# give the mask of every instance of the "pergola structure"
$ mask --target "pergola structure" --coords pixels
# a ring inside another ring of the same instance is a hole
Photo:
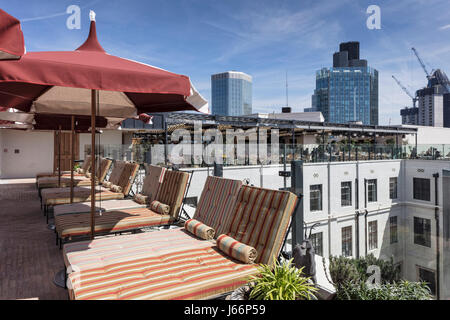
[[[163,113],[151,113],[153,124],[149,125],[132,119],[125,120],[122,124],[122,131],[127,132],[132,132],[134,138],[141,139],[152,144],[156,143],[165,145],[167,164],[167,147],[171,142],[171,133],[177,129],[185,129],[193,134],[195,127],[201,125],[203,134],[207,129],[217,129],[221,131],[224,137],[227,129],[235,130],[264,129],[270,132],[275,129],[279,131],[279,142],[281,146],[288,146],[288,155],[296,149],[298,154],[298,158],[304,160],[303,155],[309,156],[310,161],[336,161],[382,159],[397,158],[401,156],[404,135],[417,135],[417,129],[394,126],[375,126],[352,123],[345,124],[265,118],[249,116],[226,116],[188,113],[184,112]],[[314,155],[309,154],[308,146],[313,144],[318,145]],[[384,142],[377,142],[384,139],[389,140],[389,145],[383,145]],[[340,152],[335,152],[330,149],[335,150],[338,145]],[[258,142],[260,130],[256,130]],[[270,134],[268,133],[267,138],[270,144]],[[385,147],[390,149],[384,152]],[[310,139],[305,139],[308,135]]]

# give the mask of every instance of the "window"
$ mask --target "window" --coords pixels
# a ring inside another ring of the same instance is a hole
[[[368,228],[369,246],[369,250],[373,250],[378,248],[378,238],[377,225],[377,221],[372,221],[368,223]]]
[[[342,228],[342,255],[346,257],[351,256],[352,256],[352,228],[353,227],[350,226]]]
[[[367,188],[368,198],[368,202],[376,202],[377,200],[377,180],[375,179],[370,179],[372,180],[367,180]]]
[[[322,185],[311,185],[310,188],[310,211],[321,211],[322,209]]]
[[[316,233],[311,235],[311,242],[314,249],[316,255],[323,256],[323,234],[321,231],[320,233]]]
[[[428,201],[430,201],[430,179],[420,178],[413,178],[413,195],[414,199]]]
[[[397,177],[393,177],[389,179],[390,195],[390,199],[397,199]]]
[[[420,245],[428,247],[431,247],[431,220],[422,218],[414,217],[414,243]]]
[[[341,182],[341,206],[343,207],[352,205],[352,183],[349,181],[345,182]]]
[[[398,243],[398,229],[397,220],[397,216],[394,216],[389,218],[390,236],[390,244]]]
[[[422,267],[417,266],[418,270],[418,280],[426,282],[429,287],[432,294],[433,295],[437,294],[436,293],[436,275],[434,271],[432,270],[426,269]]]

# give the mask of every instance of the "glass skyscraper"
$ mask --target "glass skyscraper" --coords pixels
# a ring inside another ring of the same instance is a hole
[[[233,116],[248,115],[252,113],[252,77],[242,72],[231,71],[222,73],[211,75],[211,88],[212,114]]]
[[[378,71],[368,66],[366,60],[359,60],[359,43],[355,42],[350,42],[341,44],[341,51],[333,55],[333,68],[324,68],[316,72],[316,87],[313,97],[313,110],[322,112],[326,122],[337,123],[346,123],[354,121],[360,121],[366,125],[378,125]]]

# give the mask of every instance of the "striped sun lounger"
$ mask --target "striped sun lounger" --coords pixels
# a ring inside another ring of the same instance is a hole
[[[64,255],[67,266],[74,265],[82,269],[89,268],[93,266],[101,266],[104,261],[109,261],[109,259],[126,260],[132,258],[144,258],[162,250],[176,250],[189,248],[189,244],[194,243],[196,238],[182,228],[177,228],[155,232],[127,235],[117,237],[99,238],[92,241],[71,242],[64,246]],[[236,201],[238,193],[242,185],[241,181],[209,176],[207,179],[198,203],[193,219],[206,224],[216,230],[216,236],[227,231],[231,222],[229,218],[231,210]]]
[[[95,197],[96,201],[103,200],[122,199],[129,194],[132,185],[139,168],[139,164],[120,161],[117,161],[110,177],[110,183],[117,182],[116,186],[120,187],[120,190],[115,190],[113,185],[112,187],[97,186],[95,190]],[[65,188],[53,188],[43,189],[41,192],[41,200],[44,207],[44,211],[47,216],[48,221],[48,208],[64,204],[70,204],[70,188]],[[86,186],[87,187],[75,187],[73,190],[74,194],[73,199],[73,203],[85,202],[91,200],[91,188]]]
[[[66,176],[62,176],[60,179],[58,176],[42,177],[37,180],[37,185],[39,190],[47,188],[70,187],[71,181],[70,173]],[[97,183],[101,184],[104,180],[112,164],[112,161],[108,159],[102,158],[99,163],[96,172],[97,179]],[[90,186],[91,182],[90,176],[90,172],[86,170],[85,174],[74,176],[74,186]]]
[[[86,157],[83,161],[83,165],[79,168],[73,172],[75,177],[76,176],[84,176],[87,171],[88,173],[91,165],[91,158],[90,156],[86,156]],[[47,177],[58,176],[58,171],[53,171],[55,172],[43,172],[36,174],[36,181],[43,177]],[[62,177],[69,177],[71,176],[71,172],[69,171],[62,171],[61,174]]]
[[[177,221],[186,189],[189,173],[180,171],[173,171],[169,170],[165,173],[163,182],[156,197],[157,201],[170,206],[170,211],[166,214],[162,214],[154,211],[148,207],[118,210],[114,210],[101,213],[97,212],[95,218],[95,230],[97,234],[122,233],[120,232],[131,231],[146,227],[160,226],[169,225]],[[70,240],[74,237],[86,236],[90,234],[91,230],[91,226],[90,213],[76,213],[78,214],[59,215],[55,216],[55,227],[60,243]]]
[[[156,199],[157,193],[163,180],[166,169],[162,167],[149,165],[148,168],[148,173],[143,182],[143,187],[140,194],[148,197],[148,202],[151,202]],[[146,207],[147,205],[138,202],[133,199],[121,199],[107,200],[101,199],[103,200],[96,205],[96,211],[106,212],[107,211],[129,209]],[[90,212],[91,202],[81,202],[83,203],[78,203],[59,205],[54,207],[54,216],[67,214],[82,213]]]
[[[256,264],[247,264],[234,259],[218,249],[214,241],[204,241],[193,236],[190,243],[185,242],[185,246],[177,245],[177,240],[172,239],[177,233],[181,238],[181,231],[169,230],[174,233],[164,232],[168,239],[166,243],[160,241],[159,232],[147,235],[148,239],[140,239],[142,245],[147,245],[151,254],[129,253],[128,257],[117,250],[110,253],[97,254],[94,260],[90,255],[91,251],[86,249],[85,256],[79,247],[70,251],[70,245],[65,246],[65,262],[71,272],[68,277],[70,285],[69,290],[71,299],[198,299],[213,298],[236,289],[248,282],[249,276],[257,274]],[[280,252],[286,231],[297,200],[296,196],[289,192],[270,190],[247,186],[243,186],[240,190],[230,216],[227,235],[258,250],[257,263],[271,264]],[[96,249],[107,244],[107,239],[98,239],[88,244]],[[175,243],[174,247],[169,246],[170,242]]]

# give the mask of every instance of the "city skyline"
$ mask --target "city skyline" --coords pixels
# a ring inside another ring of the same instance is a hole
[[[404,0],[391,3],[384,1],[373,2],[327,1],[279,1],[275,2],[229,1],[225,3],[201,1],[160,1],[123,3],[102,1],[81,2],[67,1],[48,1],[44,3],[25,1],[18,3],[2,1],[2,8],[21,20],[28,51],[72,50],[82,43],[88,31],[89,9],[96,11],[101,43],[109,53],[150,64],[175,72],[189,75],[193,83],[204,97],[211,101],[210,75],[227,70],[239,70],[253,76],[253,112],[280,112],[286,101],[286,69],[288,73],[290,105],[296,113],[311,106],[311,94],[315,86],[315,71],[330,65],[329,58],[339,43],[349,41],[360,41],[362,54],[380,74],[379,106],[380,114],[380,124],[401,124],[399,109],[411,105],[411,99],[401,91],[390,76],[395,75],[413,92],[427,85],[425,75],[410,48],[416,47],[430,70],[439,68],[449,73],[450,63],[446,58],[450,51],[450,47],[441,41],[450,33],[450,4],[446,1],[420,1],[413,4]],[[381,30],[369,30],[365,24],[369,16],[365,11],[373,3],[381,8]],[[69,30],[66,26],[68,15],[65,10],[71,5],[78,5],[81,9],[81,30]],[[53,39],[53,45],[41,46],[49,43],[48,39]]]

